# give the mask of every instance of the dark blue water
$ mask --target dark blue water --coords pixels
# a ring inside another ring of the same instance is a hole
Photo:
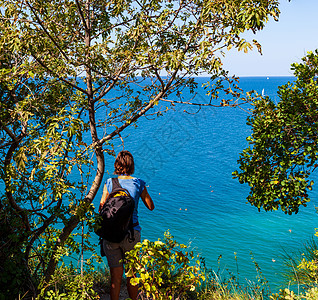
[[[195,114],[183,113],[184,107],[178,107],[156,120],[142,120],[137,129],[130,129],[126,132],[125,149],[130,150],[135,157],[136,167],[135,175],[145,179],[156,206],[153,212],[148,211],[140,202],[140,221],[142,228],[142,237],[153,240],[163,237],[163,233],[168,229],[178,242],[188,244],[204,257],[208,266],[217,269],[218,265],[218,257],[222,254],[221,265],[226,276],[226,269],[236,272],[235,252],[237,256],[240,282],[244,283],[246,279],[256,281],[256,272],[251,257],[251,252],[274,291],[282,283],[281,274],[283,260],[282,255],[284,251],[290,252],[299,248],[312,237],[315,231],[317,217],[314,206],[317,195],[315,188],[312,194],[313,202],[306,208],[301,209],[299,214],[290,217],[280,212],[258,212],[257,209],[246,203],[248,188],[232,178],[232,172],[238,168],[237,161],[239,154],[247,145],[246,138],[251,131],[246,124],[247,111],[239,108],[206,108]],[[294,78],[285,77],[241,77],[241,86],[246,90],[254,89],[278,101],[276,94],[277,87]],[[107,156],[106,169],[112,174],[114,160]],[[205,97],[203,88],[198,88],[199,97]],[[94,203],[98,208],[99,194]],[[198,82],[205,82],[205,78],[197,78]],[[115,150],[120,151],[123,147],[118,145]]]

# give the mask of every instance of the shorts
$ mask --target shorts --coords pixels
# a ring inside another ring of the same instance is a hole
[[[138,230],[134,230],[134,238],[133,242],[129,237],[129,233],[124,240],[119,243],[115,243],[107,241],[108,240],[103,240],[103,246],[104,252],[108,262],[109,267],[112,268],[119,267],[123,266],[123,260],[125,256],[125,253],[128,252],[133,249],[136,244],[141,241],[141,234]]]

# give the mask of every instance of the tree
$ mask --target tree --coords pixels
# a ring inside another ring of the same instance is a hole
[[[113,142],[128,127],[137,125],[138,119],[149,114],[160,115],[175,103],[186,103],[201,106],[239,105],[236,100],[241,94],[235,78],[228,78],[227,73],[222,67],[222,57],[226,49],[235,48],[246,52],[255,45],[260,50],[260,46],[255,40],[248,42],[240,35],[247,30],[257,31],[262,29],[270,16],[277,20],[279,12],[277,0],[149,1],[64,0],[58,1],[28,0],[1,0],[0,20],[1,40],[1,101],[0,146],[1,176],[5,191],[1,199],[2,226],[9,232],[1,237],[7,254],[0,258],[6,262],[14,249],[21,249],[20,256],[28,267],[32,263],[34,273],[29,276],[28,284],[33,284],[34,294],[40,282],[48,282],[66,248],[77,249],[71,234],[84,219],[89,225],[93,211],[92,202],[101,184],[105,170],[104,154],[113,154]],[[211,74],[211,83],[207,85],[207,101],[200,103],[183,98],[182,89],[188,86],[194,94],[196,84],[193,77],[203,73]],[[216,101],[220,90],[225,90],[227,97]],[[70,175],[77,172],[80,180],[73,182]],[[96,115],[105,116],[97,121]]]
[[[279,87],[278,94],[280,101],[276,103],[268,97],[260,97],[252,103],[253,108],[247,123],[252,129],[252,134],[248,139],[250,146],[241,153],[239,163],[240,171],[234,172],[235,177],[239,179],[240,183],[247,183],[251,186],[248,201],[259,209],[263,208],[265,211],[278,210],[279,208],[287,214],[297,213],[300,206],[305,206],[310,200],[308,193],[312,188],[313,182],[310,178],[310,174],[317,168],[318,148],[318,121],[318,86],[317,82],[318,68],[318,51],[316,50],[303,58],[301,63],[294,63],[292,67],[296,80]]]

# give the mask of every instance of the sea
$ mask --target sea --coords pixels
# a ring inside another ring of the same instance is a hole
[[[297,215],[287,215],[280,211],[270,212],[260,211],[245,201],[249,193],[249,187],[233,179],[232,172],[239,169],[237,162],[239,155],[248,145],[246,139],[251,133],[251,128],[246,123],[250,106],[246,105],[238,107],[190,107],[176,104],[172,109],[158,117],[150,116],[139,121],[137,128],[130,127],[122,133],[121,138],[114,141],[114,149],[117,153],[123,149],[131,151],[135,159],[135,176],[143,179],[156,207],[151,212],[139,201],[139,222],[142,228],[142,239],[153,241],[164,238],[164,232],[169,231],[176,241],[186,245],[198,255],[204,259],[206,267],[217,274],[220,280],[234,276],[241,285],[249,286],[266,279],[270,288],[273,292],[289,285],[284,279],[286,254],[300,257],[306,244],[315,238],[315,229],[317,225],[317,190],[314,185],[310,195],[312,200],[307,207],[301,207]],[[272,77],[240,77],[239,86],[245,91],[255,90],[260,94],[268,96],[277,103],[280,99],[277,94],[278,87],[295,80],[295,77]],[[188,90],[183,91],[185,100],[208,102],[206,92],[202,85],[210,78],[199,77],[195,79],[198,84],[195,99]],[[104,180],[113,175],[114,156],[106,155],[106,171]],[[97,210],[102,192],[102,186],[93,202]],[[98,237],[93,233],[92,240],[98,249]],[[92,254],[84,253],[84,259],[89,258]],[[312,179],[317,182],[317,175],[313,175]],[[106,258],[104,264],[100,267],[107,266]]]
[[[163,239],[165,231],[169,231],[176,241],[187,245],[196,253],[204,258],[206,266],[224,278],[234,275],[241,285],[259,281],[260,277],[267,279],[272,292],[288,285],[282,275],[285,269],[286,253],[298,255],[303,251],[304,245],[314,238],[317,219],[315,205],[317,201],[317,192],[315,185],[310,195],[312,200],[306,208],[302,207],[298,214],[290,216],[280,211],[272,212],[259,211],[245,200],[249,192],[249,186],[239,184],[238,179],[233,179],[232,172],[238,169],[237,161],[240,153],[248,145],[246,138],[251,134],[251,128],[245,124],[249,113],[247,106],[237,107],[202,107],[201,110],[176,105],[174,109],[157,118],[151,117],[145,118],[140,121],[137,128],[130,128],[122,134],[122,139],[115,146],[116,153],[123,149],[131,151],[135,159],[135,175],[146,181],[147,188],[155,204],[155,210],[149,211],[140,200],[139,207],[139,219],[142,229],[142,239],[156,240]],[[245,91],[254,90],[278,102],[277,90],[279,86],[294,81],[295,77],[241,77],[239,85]],[[207,96],[202,84],[209,78],[196,78],[198,85],[196,92],[201,101]],[[112,156],[106,156],[106,176],[112,176],[114,160]],[[93,203],[97,209],[101,195],[100,190]]]

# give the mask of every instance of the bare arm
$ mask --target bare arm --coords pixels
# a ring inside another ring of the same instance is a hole
[[[106,187],[106,185],[105,183],[103,190],[103,192],[99,207],[99,213],[102,207],[105,203],[109,195],[108,191]]]
[[[155,207],[153,201],[146,188],[145,186],[141,194],[141,198],[143,202],[148,209],[152,211]]]

